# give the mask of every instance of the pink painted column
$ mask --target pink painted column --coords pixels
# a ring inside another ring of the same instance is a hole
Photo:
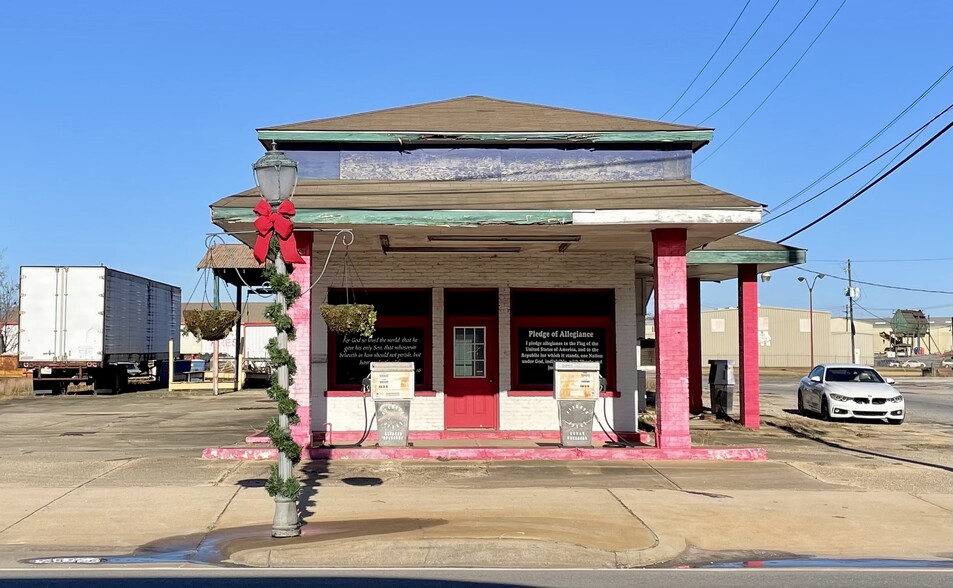
[[[298,249],[305,262],[295,265],[291,277],[294,282],[300,285],[303,294],[288,311],[295,328],[296,338],[288,343],[288,350],[295,359],[297,371],[290,389],[291,397],[298,402],[299,407],[297,412],[300,419],[300,423],[291,427],[292,437],[299,446],[306,447],[310,446],[311,440],[310,408],[311,382],[311,294],[308,290],[311,284],[313,232],[296,232],[295,237]]]
[[[688,278],[687,283],[687,314],[688,362],[689,408],[690,414],[700,414],[703,409],[703,379],[701,337],[701,280],[697,278]]]
[[[745,264],[738,267],[739,347],[740,420],[745,428],[760,429],[760,389],[759,364],[757,265]]]
[[[653,231],[655,296],[657,393],[656,398],[656,446],[660,448],[691,447],[691,440],[689,426],[689,399],[687,275],[686,254],[686,229],[659,229]]]

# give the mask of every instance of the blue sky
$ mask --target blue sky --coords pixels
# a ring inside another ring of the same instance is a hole
[[[4,55],[0,200],[8,214],[0,244],[6,265],[99,263],[180,285],[186,298],[196,282],[195,264],[204,250],[204,234],[210,230],[207,204],[252,185],[250,164],[261,155],[255,128],[468,95],[479,95],[651,119],[665,113],[710,56],[744,6],[745,0],[660,2],[282,2],[280,6],[259,2],[17,2],[4,9],[0,53]],[[695,179],[773,207],[813,182],[872,137],[952,65],[951,4],[948,0],[906,2],[848,0],[826,31],[767,102],[728,143],[694,172]],[[902,168],[832,217],[787,242],[810,250],[806,268],[842,277],[844,260],[852,258],[855,280],[942,292],[953,291],[953,172],[949,132]],[[798,30],[747,87],[703,125],[716,128],[714,142],[696,155],[696,164],[720,145],[773,89],[842,2],[819,0]],[[757,70],[814,4],[814,0],[782,0],[724,76],[678,122],[698,124],[728,99]],[[890,147],[952,103],[949,76],[860,154],[803,196],[813,195]],[[894,153],[806,206],[748,235],[768,239],[781,239],[850,196],[892,157]],[[754,0],[694,88],[664,119],[672,120],[711,83],[771,9],[774,0]],[[921,308],[930,315],[953,315],[953,295],[862,286],[862,308],[886,317],[896,308]],[[804,272],[791,269],[779,272],[760,290],[763,305],[807,307],[807,289],[795,279]],[[826,278],[815,287],[815,307],[837,313],[844,308],[843,281]],[[702,301],[706,308],[735,305],[736,285],[706,285]],[[950,121],[948,112],[917,138],[904,156]]]

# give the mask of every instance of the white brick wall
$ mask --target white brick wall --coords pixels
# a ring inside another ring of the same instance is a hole
[[[481,255],[430,255],[363,253],[349,254],[357,273],[351,273],[354,288],[431,288],[433,304],[433,387],[439,394],[435,397],[415,398],[411,427],[417,430],[443,430],[444,288],[499,288],[499,342],[500,428],[506,430],[553,430],[558,428],[555,401],[549,398],[531,397],[510,398],[504,393],[511,387],[510,357],[510,288],[611,288],[615,290],[616,382],[622,398],[610,399],[608,410],[615,429],[627,431],[635,430],[635,412],[633,394],[637,385],[635,362],[637,331],[633,256],[621,254],[573,254],[569,252],[538,255],[505,254],[497,256]],[[327,329],[317,308],[326,301],[328,288],[342,285],[342,258],[336,253],[322,282],[314,288],[312,298],[312,421],[317,429],[321,423],[330,421],[335,431],[362,430],[363,420],[360,397],[325,398],[324,391],[328,389]],[[313,266],[316,279],[326,253],[316,250]],[[596,408],[601,419],[603,414],[601,405]],[[358,234],[359,239],[372,237]]]
[[[324,422],[330,422],[332,426],[332,436],[334,431],[363,431],[365,424],[365,416],[362,402],[366,404],[368,420],[374,415],[375,409],[374,402],[371,398],[351,397],[335,397],[325,398],[322,393],[320,397],[324,402],[318,403],[326,406],[327,414],[331,415],[332,419],[322,419],[318,421],[312,421],[315,430],[324,430]],[[443,430],[443,395],[439,394],[435,397],[417,397],[412,401],[411,410],[411,421],[410,425],[412,430]],[[312,408],[315,404],[315,399],[312,399]]]
[[[556,400],[551,397],[511,397],[504,393],[500,397],[500,430],[559,430]],[[601,398],[596,402],[595,412],[599,419],[605,424],[608,416],[607,431],[610,425],[615,430],[628,432],[635,430],[634,409],[630,419],[624,413],[616,414],[614,407],[623,399]],[[602,432],[598,424],[594,419],[593,424],[593,431]]]

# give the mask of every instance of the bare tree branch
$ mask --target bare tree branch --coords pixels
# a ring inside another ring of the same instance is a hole
[[[3,253],[0,251],[0,355],[17,351],[18,327],[18,320],[17,311],[19,299],[18,275],[12,272],[3,263]]]

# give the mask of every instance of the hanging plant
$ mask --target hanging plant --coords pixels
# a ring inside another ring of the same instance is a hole
[[[184,331],[201,340],[212,341],[218,341],[223,339],[230,333],[238,318],[238,312],[234,310],[199,309],[201,310],[186,310],[183,314],[185,325]]]
[[[329,329],[335,332],[345,334],[355,334],[370,338],[374,334],[377,317],[375,306],[366,304],[343,304],[339,305],[323,304],[320,308],[320,312]]]

